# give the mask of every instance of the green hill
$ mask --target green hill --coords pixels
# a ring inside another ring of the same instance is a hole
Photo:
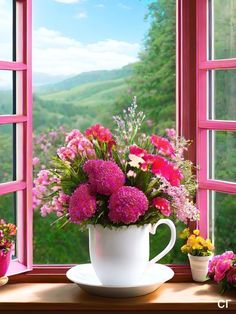
[[[127,81],[132,74],[132,66],[129,65],[120,69],[108,71],[96,71],[84,73],[51,86],[47,86],[34,93],[34,127],[36,131],[40,131],[46,128],[54,128],[62,124],[69,128],[79,128],[82,130],[86,128],[91,124],[96,123],[106,123],[109,127],[110,118],[111,114],[117,112],[115,105],[121,96],[128,91]]]
[[[87,83],[91,83],[105,81],[118,79],[122,79],[131,75],[132,75],[133,69],[133,65],[131,64],[120,69],[108,70],[103,70],[87,72],[82,73],[71,78],[67,79],[55,84],[46,85],[38,88],[37,92],[42,93],[55,92],[63,90],[66,90],[83,85]]]

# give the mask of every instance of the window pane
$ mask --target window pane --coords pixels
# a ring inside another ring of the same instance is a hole
[[[13,224],[17,225],[16,216],[16,193],[10,193],[12,194],[0,195],[0,219],[4,219],[6,221],[10,223],[15,223]],[[16,241],[13,250],[12,258],[15,258],[16,256]]]
[[[33,45],[34,85],[34,111],[35,157],[39,157],[40,161],[35,167],[35,173],[42,167],[50,167],[51,156],[55,154],[58,146],[62,145],[64,138],[64,133],[76,127],[83,131],[90,125],[100,123],[110,128],[114,127],[112,116],[120,113],[131,103],[133,96],[137,96],[137,100],[140,110],[145,112],[147,122],[142,130],[150,134],[155,132],[163,134],[166,128],[175,127],[175,45],[176,39],[175,0],[154,1],[152,5],[148,6],[149,1],[127,0],[122,4],[115,1],[110,1],[103,5],[94,5],[92,10],[88,1],[84,1],[81,5],[83,12],[79,12],[73,20],[65,15],[64,24],[55,17],[61,15],[62,6],[54,1],[53,12],[45,1],[35,0],[34,5],[35,41]],[[88,250],[88,233],[80,233],[77,226],[71,225],[64,230],[58,231],[51,229],[50,224],[56,217],[41,217],[37,208],[34,215],[34,263],[85,263],[89,261]],[[151,256],[155,255],[160,244],[164,245],[168,241],[169,229],[160,226],[161,231],[156,237],[152,237]],[[178,246],[162,261],[169,263],[182,263],[184,258]],[[50,20],[45,19],[45,10],[49,10]],[[45,28],[40,28],[41,22],[45,21]],[[149,15],[145,23],[144,16]],[[91,11],[93,17],[88,16]],[[53,128],[56,132],[50,132]]]
[[[0,48],[1,46],[0,53],[0,60],[3,61],[9,61],[13,60],[13,53],[12,55],[13,47],[13,1],[15,0],[1,0],[0,3]]]
[[[13,72],[9,71],[0,71],[0,115],[6,115],[13,114]]]
[[[236,69],[229,69],[231,70],[209,71],[209,91],[210,95],[209,104],[209,119],[222,120],[236,120],[236,87],[235,89],[236,83]]]
[[[218,131],[209,131],[210,159],[209,162],[209,178],[226,181],[236,182],[236,132]]]
[[[3,219],[7,221],[7,222],[16,223],[15,210],[15,193],[10,193],[12,194],[0,195],[0,219]]]
[[[1,159],[0,168],[0,183],[11,181],[13,181],[15,178],[14,160],[15,160],[14,156],[15,152],[14,145],[14,129],[13,125],[0,125],[0,161]]]
[[[231,250],[235,251],[236,245],[236,239],[235,235],[236,225],[236,195],[227,194],[211,191],[209,191],[210,209],[211,214],[210,225],[211,236],[214,240],[215,245],[216,249],[216,254],[222,253],[226,250]]]
[[[212,0],[213,6],[213,30],[213,35],[214,59],[221,59],[236,58],[236,0]]]

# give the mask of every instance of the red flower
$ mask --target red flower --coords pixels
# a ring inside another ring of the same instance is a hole
[[[160,137],[156,135],[152,134],[150,138],[151,139],[151,143],[158,149],[158,151],[164,155],[171,157],[172,157],[176,154],[174,154],[174,149],[172,145],[166,138]]]
[[[115,144],[115,142],[113,138],[112,134],[110,131],[110,130],[99,124],[97,124],[92,126],[85,131],[86,136],[91,139],[96,139],[101,142],[105,142],[111,144]]]
[[[179,186],[183,177],[182,172],[177,168],[176,168],[174,164],[170,162],[166,159],[160,156],[156,156],[152,166],[152,171],[154,174],[158,174],[162,176],[168,181],[169,181],[172,186]]]
[[[143,149],[138,146],[134,145],[130,146],[130,154],[132,154],[142,158],[147,155],[147,151]]]
[[[160,197],[157,197],[153,199],[153,203],[154,207],[155,207],[160,210],[161,213],[165,216],[169,217],[171,215],[171,211],[170,202],[164,198]]]

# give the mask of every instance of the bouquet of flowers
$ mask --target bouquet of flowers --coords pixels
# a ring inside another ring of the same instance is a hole
[[[55,222],[60,228],[71,222],[83,227],[89,224],[99,224],[103,226],[118,227],[124,225],[142,225],[155,222],[164,217],[170,217],[174,220],[179,220],[185,223],[199,219],[199,212],[193,202],[196,185],[195,177],[192,173],[193,166],[191,162],[184,159],[183,155],[189,144],[184,138],[177,137],[173,129],[167,129],[167,138],[155,134],[148,136],[140,132],[145,117],[142,112],[137,112],[137,105],[135,100],[128,109],[124,111],[122,117],[118,116],[113,118],[117,126],[113,134],[110,130],[99,124],[91,126],[83,133],[76,129],[67,134],[64,146],[58,148],[57,155],[53,159],[52,169],[41,169],[35,178],[33,191],[34,199],[34,208],[40,208],[41,215],[45,216],[54,212],[58,217]]]
[[[220,255],[218,255],[214,256],[212,260],[209,263],[208,273],[209,277],[221,285],[221,292],[224,293],[224,292],[233,288],[236,288],[236,255],[231,251],[226,251],[226,252]]]
[[[10,223],[6,223],[6,221],[2,219],[0,219],[0,256],[4,256],[11,250],[13,243],[13,239],[16,234],[16,227],[15,225]]]
[[[200,232],[198,229],[194,230],[192,234],[190,232],[189,228],[187,228],[183,230],[183,231],[180,235],[180,237],[187,240],[186,244],[181,247],[181,252],[189,254],[193,256],[210,256],[214,250],[214,247],[210,239],[204,239],[201,235],[200,237]]]

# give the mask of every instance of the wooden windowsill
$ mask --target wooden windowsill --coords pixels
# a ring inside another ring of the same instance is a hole
[[[115,299],[92,296],[82,291],[77,285],[70,283],[18,283],[6,285],[0,288],[0,313],[35,313],[88,313],[129,313],[133,311],[137,311],[141,313],[160,311],[166,313],[178,313],[200,311],[203,313],[219,313],[218,302],[220,300],[230,299],[228,311],[236,314],[236,295],[234,291],[221,296],[217,286],[212,284],[182,283],[167,283],[153,293],[142,297],[122,299]]]

